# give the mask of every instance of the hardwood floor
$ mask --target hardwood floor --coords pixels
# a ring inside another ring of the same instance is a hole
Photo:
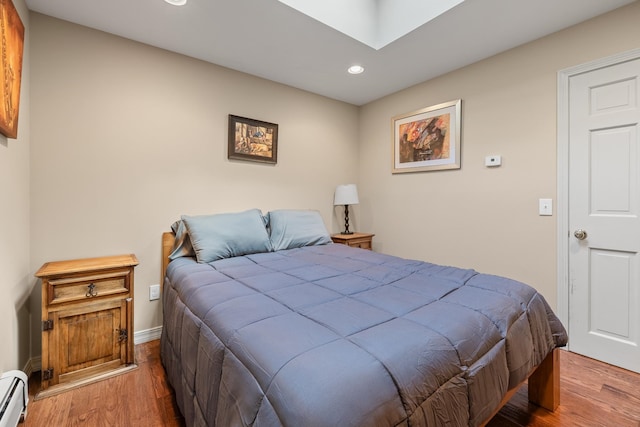
[[[168,385],[163,367],[160,360],[160,341],[157,340],[135,346],[136,361],[138,368],[123,374],[56,395],[35,401],[33,397],[39,390],[39,372],[31,378],[29,383],[30,399],[28,406],[28,413],[23,427],[55,426],[122,427],[132,426],[139,427],[184,427],[184,421],[176,405],[172,388]]]
[[[167,383],[159,354],[159,340],[136,346],[136,360],[139,368],[127,373],[54,396],[36,401],[32,397],[38,390],[39,378],[31,377],[28,413],[24,427],[56,426],[117,426],[182,427],[185,423],[177,408],[172,389]],[[489,423],[487,427],[515,427],[522,426],[545,427],[551,426],[600,427],[640,427],[640,375],[571,353],[562,350],[560,354],[561,364],[561,404],[553,414],[528,402],[526,385],[521,388],[510,401]]]
[[[527,399],[527,387],[522,387],[511,400],[494,418],[486,427],[509,427],[524,426],[543,427],[550,426],[595,427],[640,427],[640,375],[632,372],[565,351],[560,351],[561,366],[560,405],[556,411],[552,413],[529,403]]]

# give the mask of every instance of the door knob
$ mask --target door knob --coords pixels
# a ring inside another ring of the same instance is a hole
[[[587,237],[587,233],[585,230],[579,229],[574,232],[574,236],[579,240],[583,240]]]

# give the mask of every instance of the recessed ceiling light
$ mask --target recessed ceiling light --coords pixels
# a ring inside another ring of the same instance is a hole
[[[359,65],[354,65],[348,68],[348,72],[351,74],[360,74],[364,72],[364,67],[363,67]]]
[[[166,3],[176,6],[182,6],[186,4],[187,2],[187,0],[165,0]]]

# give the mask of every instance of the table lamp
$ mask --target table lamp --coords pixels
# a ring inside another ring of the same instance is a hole
[[[345,231],[340,234],[353,234],[353,232],[349,231],[349,205],[353,205],[359,203],[357,188],[355,184],[338,185],[335,191],[334,202],[334,206],[344,205],[345,209]]]

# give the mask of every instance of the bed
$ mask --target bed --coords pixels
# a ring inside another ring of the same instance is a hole
[[[559,403],[559,367],[557,348],[566,345],[567,333],[542,296],[529,286],[507,278],[483,274],[471,270],[411,260],[332,243],[317,211],[277,210],[264,215],[257,208],[246,212],[182,217],[163,237],[163,325],[161,341],[161,358],[187,426],[484,426],[527,379],[530,401],[554,411]]]

